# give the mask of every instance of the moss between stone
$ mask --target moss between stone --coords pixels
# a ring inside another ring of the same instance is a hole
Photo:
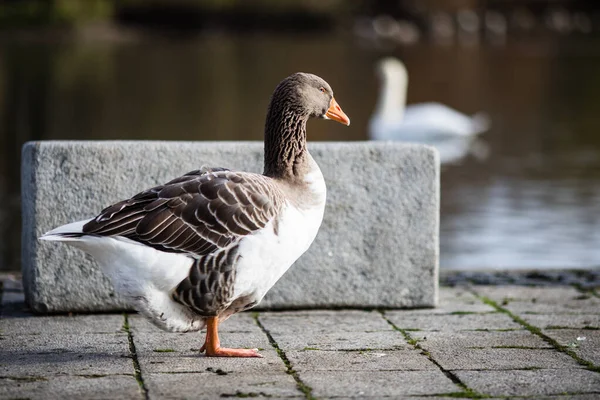
[[[153,349],[153,352],[160,353],[165,353],[176,352],[176,350],[169,348],[166,348],[162,349]]]
[[[429,352],[421,347],[418,341],[411,337],[409,333],[405,329],[401,329],[385,316],[385,312],[382,310],[379,311],[386,322],[395,330],[401,333],[404,337],[406,341],[416,349],[421,351],[421,354],[425,356],[443,372],[451,381],[462,389],[462,392],[454,392],[450,394],[440,394],[440,396],[480,399],[486,398],[490,398],[491,396],[479,393],[470,388],[464,383],[452,372],[444,368],[433,358]]]
[[[562,345],[552,338],[543,333],[541,329],[528,323],[518,316],[506,309],[501,307],[494,301],[484,296],[481,296],[475,292],[472,293],[485,303],[497,309],[497,311],[504,313],[513,319],[513,321],[521,325],[533,334],[538,336],[551,345],[557,350],[568,355],[577,361],[580,365],[584,366],[589,370],[597,372],[600,372],[600,366],[597,366],[591,362],[580,357],[573,351],[566,346]]]
[[[269,341],[272,346],[276,351],[278,355],[283,362],[286,367],[286,373],[292,376],[296,382],[298,388],[304,395],[307,400],[316,400],[312,393],[312,388],[304,383],[300,378],[297,372],[294,370],[292,365],[285,353],[279,346],[270,333],[262,324],[259,319],[259,313],[253,313],[253,318],[258,327],[263,331],[267,337]]]
[[[442,397],[457,398],[478,399],[491,398],[491,396],[486,395],[482,395],[478,393],[471,390],[466,390],[462,392],[441,393],[432,395],[428,395],[424,397]]]
[[[145,400],[149,399],[148,391],[145,385],[142,377],[140,364],[138,359],[132,332],[131,332],[127,314],[123,314],[124,320],[122,330],[127,333],[128,337],[129,348],[134,370],[134,375],[137,382],[139,386]]]

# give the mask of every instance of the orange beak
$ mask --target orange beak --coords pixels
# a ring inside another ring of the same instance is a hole
[[[324,116],[327,118],[339,122],[348,126],[350,125],[350,121],[349,117],[345,114],[334,98],[332,97],[329,108]]]

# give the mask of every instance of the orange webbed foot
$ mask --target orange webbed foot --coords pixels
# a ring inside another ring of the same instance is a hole
[[[223,348],[219,348],[221,347],[211,350],[206,350],[206,357],[255,357],[262,358],[263,356],[258,353],[258,349],[245,349]]]

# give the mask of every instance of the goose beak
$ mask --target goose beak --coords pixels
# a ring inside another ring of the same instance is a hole
[[[325,118],[333,120],[339,122],[348,126],[350,125],[350,121],[349,117],[345,114],[334,98],[332,97],[329,108],[325,114]]]

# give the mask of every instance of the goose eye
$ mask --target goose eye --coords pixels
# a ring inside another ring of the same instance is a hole
[[[326,89],[324,87],[320,87],[320,89],[319,90],[324,93],[326,93]]]

